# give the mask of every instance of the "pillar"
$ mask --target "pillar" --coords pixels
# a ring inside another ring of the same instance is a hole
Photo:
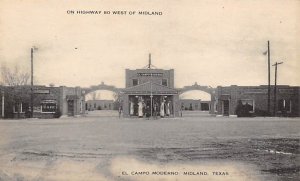
[[[123,94],[122,97],[123,103],[122,108],[123,106],[123,116],[125,117],[129,117],[130,116],[129,113],[129,95],[125,94]]]
[[[180,108],[181,104],[180,106],[179,95],[173,95],[173,113],[174,117],[178,117],[179,116]]]

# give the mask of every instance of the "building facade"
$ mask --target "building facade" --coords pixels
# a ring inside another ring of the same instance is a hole
[[[180,99],[180,102],[181,110],[185,110],[198,111],[210,111],[211,107],[211,101],[202,101],[201,99],[195,100],[197,99]]]
[[[266,116],[270,115],[275,116],[280,116],[299,117],[300,115],[299,99],[300,93],[300,87],[296,86],[289,86],[281,85],[277,86],[276,91],[276,100],[274,94],[274,86],[271,86],[270,109],[270,113],[268,113],[268,86],[263,85],[261,86],[239,86],[234,85],[226,87],[217,86],[217,99],[215,103],[217,115],[222,116],[235,116],[244,114],[247,116]]]
[[[31,117],[36,118],[56,118],[62,116],[73,116],[77,115],[84,114],[84,98],[81,94],[81,89],[78,87],[72,88],[63,86],[57,87],[35,86],[32,89],[31,86],[2,86],[1,89],[2,94],[1,99],[1,117],[6,118],[27,118]],[[33,105],[33,109],[31,109],[31,105]],[[30,111],[33,110],[33,113]]]
[[[116,110],[118,109],[116,105],[114,100],[89,100],[87,101],[86,102],[86,110],[90,111],[97,110]]]
[[[148,68],[132,70],[128,69],[125,70],[125,78],[126,76],[125,84],[126,88],[122,90],[122,107],[124,116],[129,117],[129,116],[134,117],[154,116],[167,117],[179,116],[179,100],[178,91],[174,87],[174,69],[167,70],[159,69],[152,69],[150,66]]]

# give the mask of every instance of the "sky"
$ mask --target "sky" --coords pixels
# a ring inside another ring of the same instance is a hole
[[[192,85],[196,82],[200,85],[212,86],[247,85],[267,85],[267,56],[262,54],[267,50],[267,41],[270,40],[271,60],[272,64],[283,61],[284,63],[278,67],[278,84],[300,86],[300,80],[299,72],[300,66],[300,0],[229,0],[225,1],[215,0],[168,0],[160,1],[136,0],[116,1],[106,0],[93,0],[89,1],[67,0],[38,1],[33,0],[0,0],[0,65],[6,64],[12,67],[17,65],[25,71],[30,72],[30,48],[34,46],[38,48],[34,53],[34,84],[76,86],[87,87],[103,83],[121,88],[125,86],[125,68],[135,69],[144,67],[148,62],[148,54],[152,53],[152,64],[159,68],[175,70],[175,87],[179,88],[188,85]],[[102,14],[68,14],[71,10],[75,11],[79,10],[88,11],[94,10],[101,11]],[[162,15],[128,15],[134,11],[162,12]],[[126,11],[127,15],[113,15],[111,11]],[[271,67],[271,83],[274,84],[274,67]],[[112,14],[103,14],[103,11],[110,11]]]

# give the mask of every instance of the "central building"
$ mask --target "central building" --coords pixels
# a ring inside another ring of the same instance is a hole
[[[129,117],[147,117],[151,116],[166,117],[173,117],[179,115],[179,98],[178,91],[174,87],[174,69],[167,70],[155,68],[151,63],[151,55],[149,55],[149,64],[145,67],[141,69],[129,70],[131,69],[126,69],[125,72],[126,85],[122,92],[123,108],[123,112],[124,116]]]

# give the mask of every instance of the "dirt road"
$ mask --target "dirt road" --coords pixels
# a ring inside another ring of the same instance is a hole
[[[108,117],[94,117],[50,119],[4,120],[0,120],[0,180],[145,180],[284,180],[299,180],[299,160],[300,120],[288,118],[238,118],[192,117],[151,120]]]

